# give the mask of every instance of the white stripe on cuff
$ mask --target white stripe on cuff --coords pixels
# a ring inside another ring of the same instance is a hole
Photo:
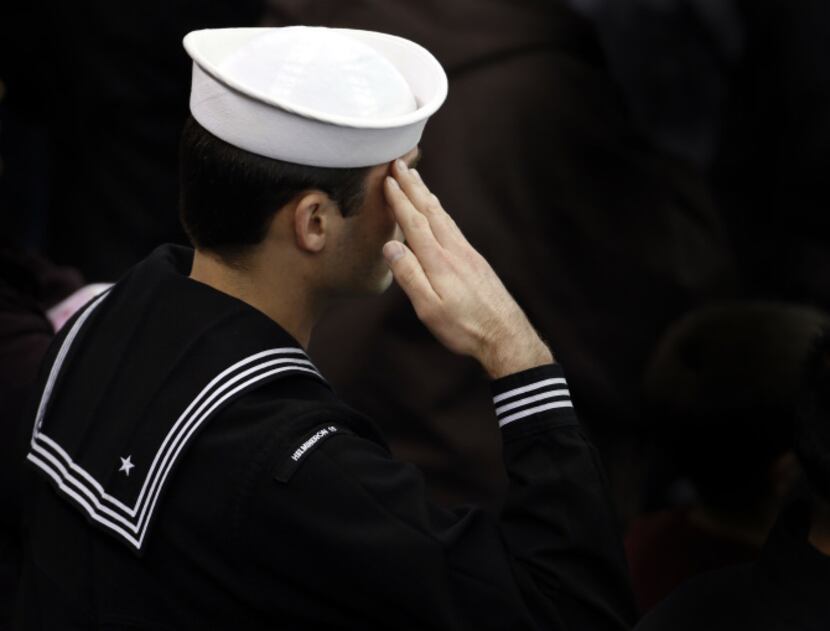
[[[510,410],[545,399],[557,397],[569,397],[570,393],[568,389],[563,387],[563,388],[524,398],[507,403],[499,407],[497,407],[495,411],[498,416]]]
[[[513,389],[498,395],[493,398],[494,403],[498,403],[506,399],[528,392],[542,388],[549,385],[566,384],[565,378],[550,378],[525,386]]]
[[[552,409],[560,408],[573,407],[572,402],[568,400],[566,401],[558,401],[520,411],[499,420],[499,427],[502,428],[508,424],[515,421],[537,413]]]

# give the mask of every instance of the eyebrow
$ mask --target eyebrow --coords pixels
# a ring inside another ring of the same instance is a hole
[[[417,154],[410,160],[408,164],[408,168],[415,168],[420,162],[423,154],[421,149],[419,147]]]

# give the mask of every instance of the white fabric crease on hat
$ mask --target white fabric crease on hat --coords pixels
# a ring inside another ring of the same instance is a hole
[[[439,62],[423,47],[402,38],[369,31],[315,27],[210,29],[188,33],[183,44],[194,62],[190,107],[192,115],[206,129],[228,143],[262,156],[310,166],[343,168],[369,166],[386,162],[403,155],[418,145],[428,118],[440,107],[447,95],[447,78]]]

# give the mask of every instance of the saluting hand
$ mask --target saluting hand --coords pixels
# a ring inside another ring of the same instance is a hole
[[[383,252],[396,280],[408,296],[419,318],[445,347],[456,353],[472,356],[480,362],[492,379],[554,361],[551,353],[488,263],[468,242],[454,221],[442,207],[437,197],[429,191],[417,172],[397,159],[392,170],[393,177],[387,177],[384,185],[385,195],[406,238],[406,245],[398,241],[386,242]]]

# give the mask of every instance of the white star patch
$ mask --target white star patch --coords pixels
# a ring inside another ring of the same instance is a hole
[[[121,457],[120,459],[122,463],[119,472],[124,472],[126,476],[129,476],[131,470],[135,465],[131,461],[131,455],[129,455],[125,458]]]

